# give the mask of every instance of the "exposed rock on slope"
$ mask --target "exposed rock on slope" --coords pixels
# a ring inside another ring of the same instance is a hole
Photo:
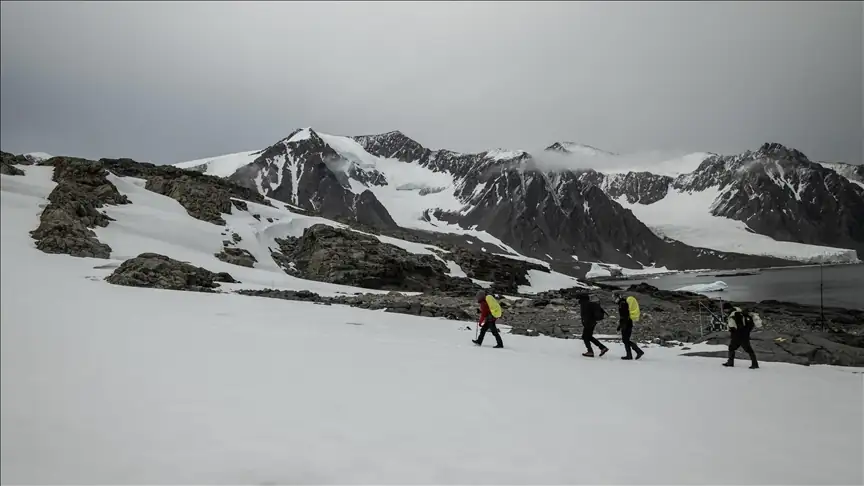
[[[159,166],[147,163],[141,163],[128,159],[100,159],[107,169],[118,176],[143,178],[147,181],[145,188],[152,191],[172,198],[178,201],[192,217],[219,225],[224,225],[223,213],[231,214],[233,207],[237,206],[237,202],[232,203],[232,197],[262,204],[270,205],[269,201],[256,191],[241,186],[228,180],[170,166]]]
[[[3,160],[0,164],[0,174],[17,176],[26,175],[24,171],[10,164]]]
[[[227,263],[252,268],[257,261],[257,259],[247,250],[239,248],[226,247],[219,252],[215,254],[217,258]]]
[[[229,179],[235,182],[273,198],[313,212],[325,218],[349,220],[376,227],[396,227],[395,223],[388,212],[372,192],[366,191],[359,194],[352,192],[349,178],[365,186],[386,184],[386,180],[380,172],[359,167],[355,162],[346,159],[331,147],[312,129],[302,129],[294,132],[288,137],[266,149],[252,163],[237,170]]]
[[[219,287],[218,282],[232,283],[236,282],[230,274],[224,273],[215,273],[199,267],[172,259],[163,255],[152,253],[142,253],[136,257],[125,261],[104,280],[117,285],[175,290],[210,292]]]
[[[10,153],[0,151],[0,160],[3,164],[18,165],[32,165],[33,161],[24,155],[17,155]]]
[[[117,191],[116,187],[106,179],[107,172],[100,163],[82,159],[68,158],[55,158],[53,180],[58,184],[48,196],[49,203],[40,216],[40,225],[30,234],[37,242],[37,248],[47,253],[62,253],[80,257],[109,258],[111,250],[109,246],[98,241],[94,232],[88,228],[106,226],[111,220],[108,216],[98,210],[106,204],[129,204],[128,199]]]
[[[534,270],[549,273],[549,269],[540,265],[522,260],[518,260],[482,252],[471,251],[456,247],[450,247],[451,252],[441,256],[452,260],[460,266],[469,278],[491,282],[493,292],[514,295],[518,293],[518,287],[531,285],[528,276],[528,270]]]
[[[277,240],[282,255],[274,254],[274,258],[289,272],[314,280],[374,289],[385,289],[410,291],[439,290],[473,292],[479,288],[468,279],[449,277],[446,263],[430,255],[415,255],[395,246],[381,242],[375,237],[349,230],[318,224],[305,229],[302,237]]]

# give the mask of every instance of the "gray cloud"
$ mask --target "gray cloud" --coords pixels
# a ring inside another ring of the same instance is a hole
[[[817,159],[862,162],[862,4],[858,2],[668,2],[664,3],[586,2],[369,3],[353,2],[45,2],[0,3],[2,66],[0,74],[3,150],[18,152],[37,151],[93,157],[124,156],[164,163],[265,147],[299,127],[312,126],[327,133],[357,135],[398,129],[429,147],[471,151],[500,147],[530,150],[560,140],[576,141],[620,153],[683,151],[741,152],[771,140],[790,145]]]

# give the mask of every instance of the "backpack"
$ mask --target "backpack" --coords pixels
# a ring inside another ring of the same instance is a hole
[[[628,296],[626,300],[628,306],[629,312],[629,316],[632,322],[637,322],[640,318],[640,309],[637,300],[632,296]]]
[[[761,318],[758,313],[753,313],[752,315],[752,319],[755,326],[755,328],[760,329],[763,327],[763,322]]]
[[[592,315],[596,321],[600,321],[606,317],[606,313],[600,304],[596,302],[592,302]]]
[[[752,313],[745,311],[743,314],[744,322],[744,326],[749,329],[760,328],[762,327],[762,321],[758,314]]]
[[[491,315],[495,318],[499,318],[503,315],[502,309],[498,301],[491,295],[487,295],[485,299],[490,311]]]

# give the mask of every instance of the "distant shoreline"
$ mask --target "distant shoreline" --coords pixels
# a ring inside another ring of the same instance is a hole
[[[712,277],[753,276],[763,272],[816,267],[828,267],[847,266],[864,265],[864,262],[860,261],[854,262],[836,262],[820,264],[818,263],[807,263],[799,265],[768,267],[744,268],[730,270],[704,269],[681,270],[639,275],[634,275],[614,277],[599,277],[586,279],[586,281],[593,283],[622,282],[620,281],[640,281],[676,275],[689,274],[704,273],[706,277]]]

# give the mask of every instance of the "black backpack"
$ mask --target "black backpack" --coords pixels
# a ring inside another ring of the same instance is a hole
[[[605,311],[599,303],[593,301],[592,306],[592,314],[595,320],[598,321],[603,320],[607,315]]]
[[[755,326],[755,324],[753,318],[749,312],[745,311],[742,312],[743,316],[743,323],[745,328],[747,329],[751,329],[752,330]]]

